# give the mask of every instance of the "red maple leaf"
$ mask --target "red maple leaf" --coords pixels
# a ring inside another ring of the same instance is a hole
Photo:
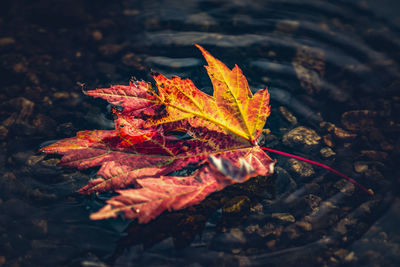
[[[152,76],[156,80],[157,90],[148,83],[141,81],[133,81],[128,86],[119,85],[88,91],[88,95],[103,98],[118,108],[113,110],[117,117],[115,121],[115,130],[81,131],[74,137],[61,140],[42,149],[45,153],[63,154],[59,165],[81,169],[101,166],[96,178],[77,192],[82,193],[117,191],[120,195],[109,199],[105,207],[90,216],[93,220],[114,217],[123,212],[128,219],[137,218],[142,223],[148,222],[166,210],[177,210],[199,203],[208,195],[231,184],[245,181],[257,175],[267,176],[272,174],[274,163],[256,143],[260,135],[270,111],[268,90],[264,88],[253,95],[241,70],[236,66],[231,70],[198,45],[208,63],[206,67],[214,88],[214,95],[210,96],[197,89],[191,80],[174,77],[169,79],[160,74]],[[190,164],[198,164],[198,170],[188,177],[165,176],[170,173],[186,167]],[[185,132],[190,138],[177,138],[175,132]]]

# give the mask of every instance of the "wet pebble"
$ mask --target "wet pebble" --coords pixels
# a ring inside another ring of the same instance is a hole
[[[294,240],[292,239],[297,239],[300,235],[298,230],[296,226],[297,225],[291,225],[287,226],[284,230],[284,231],[289,239]]]
[[[285,119],[290,123],[293,125],[296,125],[297,123],[297,119],[286,107],[280,106],[282,107],[279,107],[280,112]]]
[[[344,179],[341,179],[335,183],[333,187],[336,188],[342,193],[347,196],[350,196],[354,194],[355,189],[355,185],[352,183],[351,183]],[[324,204],[326,203],[328,202],[324,202]]]
[[[362,173],[368,170],[368,164],[367,164],[364,162],[363,162],[358,161],[354,163],[354,170],[359,173]]]
[[[319,145],[320,143],[321,138],[313,129],[307,128],[303,126],[299,126],[286,133],[283,137],[283,143],[288,146],[293,147],[300,147],[300,149],[307,151],[309,151]]]
[[[292,223],[296,221],[294,216],[292,214],[288,213],[272,213],[271,216],[272,218],[277,219],[281,221],[289,222],[293,222]]]
[[[323,136],[323,140],[326,145],[330,147],[333,147],[334,143],[333,145],[333,139],[331,134],[328,134]]]
[[[322,200],[321,197],[318,196],[313,194],[308,194],[305,198],[306,203],[308,204],[311,209],[315,212],[316,211],[318,211],[320,204]]]
[[[320,151],[320,153],[324,158],[328,158],[333,156],[337,154],[329,147],[324,147],[326,148],[322,148]]]
[[[315,173],[315,172],[311,164],[291,158],[287,160],[287,165],[289,170],[293,173],[303,178],[307,178],[312,177]]]
[[[301,46],[296,50],[296,55],[292,61],[292,64],[295,70],[301,86],[307,93],[311,95],[320,92],[323,83],[323,79],[325,72],[324,52],[321,50],[313,48],[306,46]]]
[[[250,225],[247,227],[245,229],[246,234],[250,234],[255,233],[261,237],[264,238],[274,233],[275,229],[275,228],[274,224],[270,223],[267,223],[261,226],[257,224],[258,225]]]
[[[376,111],[364,110],[352,110],[354,111],[349,111],[342,114],[341,119],[341,121],[345,128],[351,131],[356,131],[365,130],[373,127],[376,125],[376,121],[378,117],[378,113]]]
[[[44,154],[40,155],[33,155],[29,156],[27,160],[26,159],[26,164],[31,167],[35,165],[39,162],[43,160],[46,156],[47,155]]]
[[[92,32],[92,36],[94,40],[99,41],[103,39],[103,35],[101,31],[97,30],[96,30]]]
[[[237,196],[227,201],[222,209],[224,215],[227,216],[242,216],[249,212],[250,208],[250,199],[246,196]]]
[[[0,39],[0,47],[5,46],[11,45],[16,43],[14,42],[16,42],[14,38],[10,37],[3,37],[1,38]]]
[[[333,134],[336,138],[341,139],[351,139],[356,137],[357,135],[353,133],[351,133],[339,127],[332,123],[326,122],[321,122],[319,126],[327,130],[328,132]]]
[[[306,231],[311,231],[312,229],[312,224],[308,222],[304,221],[298,221],[297,220],[296,225]]]

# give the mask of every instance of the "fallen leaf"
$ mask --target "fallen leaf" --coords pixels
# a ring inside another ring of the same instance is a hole
[[[106,206],[99,211],[91,215],[91,219],[102,219],[116,216],[122,212],[128,219],[137,218],[141,223],[145,223],[156,217],[164,211],[181,209],[198,203],[211,193],[234,183],[243,182],[257,175],[267,176],[272,174],[274,163],[257,144],[266,120],[270,113],[268,89],[262,89],[253,95],[241,70],[236,66],[231,70],[201,47],[197,45],[208,63],[206,67],[214,88],[213,96],[208,95],[196,88],[192,81],[175,77],[169,79],[160,74],[153,74],[157,88],[143,81],[131,81],[129,85],[117,85],[85,92],[90,96],[102,98],[114,105],[115,121],[115,130],[78,131],[76,137],[66,138],[40,150],[46,153],[54,153],[63,155],[60,161],[61,166],[83,169],[100,166],[97,177],[77,192],[84,193],[115,191],[121,194],[108,200]],[[197,165],[197,169],[191,176],[166,176],[172,172],[186,168],[190,163],[192,167]],[[186,134],[189,138],[181,138],[176,135],[180,132]],[[123,189],[130,186],[135,188]]]

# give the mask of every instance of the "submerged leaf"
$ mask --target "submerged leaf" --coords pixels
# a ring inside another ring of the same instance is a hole
[[[262,89],[253,95],[241,70],[236,66],[231,70],[198,45],[208,63],[206,67],[214,88],[214,95],[210,96],[196,88],[192,81],[175,77],[169,79],[160,74],[153,75],[158,89],[152,88],[151,84],[141,81],[132,81],[129,86],[117,85],[106,88],[87,91],[88,95],[103,98],[115,106],[115,130],[99,130],[78,132],[76,137],[64,139],[42,149],[45,153],[55,153],[63,155],[59,165],[83,169],[100,166],[97,177],[77,192],[85,193],[116,191],[121,195],[109,199],[105,207],[91,215],[91,219],[102,219],[116,216],[122,212],[129,219],[138,218],[143,224],[156,217],[164,211],[181,209],[198,203],[211,193],[234,183],[241,182],[258,175],[266,176],[272,174],[274,163],[256,143],[270,111],[268,89]],[[189,177],[165,176],[171,172],[185,168],[190,164],[197,164],[198,169]],[[173,132],[184,132],[191,138],[178,138]],[[129,186],[135,188],[123,189]]]

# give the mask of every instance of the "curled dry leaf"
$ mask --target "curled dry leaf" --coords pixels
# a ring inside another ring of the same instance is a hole
[[[268,89],[262,89],[253,95],[241,70],[236,66],[231,70],[198,45],[208,64],[206,68],[212,82],[214,90],[213,96],[208,95],[196,88],[192,81],[175,77],[170,79],[160,74],[152,75],[156,82],[157,90],[144,81],[133,81],[128,85],[117,85],[85,92],[90,96],[103,98],[116,107],[112,110],[116,116],[114,130],[81,131],[74,137],[61,140],[42,149],[46,153],[55,153],[63,155],[59,165],[81,169],[100,166],[97,176],[78,192],[85,193],[116,191],[120,194],[107,201],[107,205],[97,212],[91,215],[91,219],[102,219],[116,216],[122,212],[128,219],[137,218],[141,223],[145,223],[156,217],[164,211],[181,209],[201,202],[206,196],[231,184],[245,181],[257,175],[267,176],[273,173],[273,162],[257,144],[266,120],[270,113]],[[198,169],[188,177],[165,176],[171,172],[185,168],[190,164],[198,164]],[[178,138],[176,132],[186,133],[190,138]]]

